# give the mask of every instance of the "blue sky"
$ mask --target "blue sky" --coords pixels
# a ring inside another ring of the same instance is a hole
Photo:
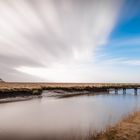
[[[100,58],[96,60],[98,64],[98,61],[105,61],[104,64],[106,64],[111,63],[111,67],[117,69],[116,71],[117,75],[118,73],[122,73],[123,75],[127,75],[124,77],[129,77],[130,75],[134,75],[135,79],[133,78],[129,78],[134,82],[139,82],[139,78],[140,78],[139,74],[140,70],[140,8],[139,10],[140,5],[140,1],[134,1],[125,1],[120,11],[120,13],[118,17],[118,20],[115,25],[111,33],[110,34],[108,41],[105,45],[101,46],[102,49],[98,51],[97,52],[97,56],[101,56]],[[125,80],[121,80],[119,81],[125,82]],[[128,82],[130,81],[131,83],[131,80],[128,80]]]
[[[7,81],[35,81],[58,82],[140,82],[140,7],[140,0],[81,0],[59,0],[59,2],[54,0],[35,0],[31,1],[27,0],[13,0],[15,1],[7,0],[0,0],[0,73],[0,77]]]
[[[108,56],[116,57],[120,57],[134,59],[138,59],[139,61],[140,57],[139,53],[140,51],[140,12],[138,13],[129,19],[123,18],[125,19],[120,19],[115,26],[111,34],[110,35],[108,43],[104,46],[104,53],[108,53]]]
[[[139,77],[140,79],[140,73],[139,75],[140,69],[140,8],[139,10],[140,5],[140,1],[132,0],[133,1],[126,0],[122,6],[120,11],[119,12],[118,16],[117,21],[114,26],[114,27],[111,32],[106,43],[100,46],[100,48],[97,48],[96,56],[95,61],[100,67],[100,70],[103,70],[107,68],[107,75],[109,75],[109,73],[114,77],[120,77],[118,78],[110,78],[109,80],[105,80],[105,82],[140,82]],[[113,72],[114,74],[111,73]]]

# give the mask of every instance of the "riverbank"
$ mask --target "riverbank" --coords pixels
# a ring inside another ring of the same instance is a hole
[[[108,129],[105,133],[101,134],[100,134],[95,138],[92,139],[97,140],[140,140],[140,112],[136,112],[138,113],[135,113],[131,115],[123,120],[118,124],[114,127]]]
[[[100,87],[99,84],[76,84],[58,83],[13,83],[1,82],[0,85],[0,99],[7,98],[19,97],[28,96],[41,95],[43,90],[53,91],[55,92],[56,90],[59,91],[55,93],[60,94],[61,91],[61,96],[62,96],[62,93],[65,98],[65,96],[70,96],[79,95],[91,92],[103,92],[107,91],[107,89],[103,87]],[[65,95],[63,93],[65,93],[66,92],[71,92],[71,94]],[[82,92],[80,93],[76,93],[75,95],[75,92]]]
[[[126,93],[126,89],[134,89],[135,93],[136,96],[137,94],[137,89],[140,88],[140,84],[136,83],[100,83],[18,83],[10,82],[12,83],[4,82],[0,82],[0,98],[14,97],[21,96],[39,95],[41,95],[43,90],[57,90],[71,92],[83,92],[84,90],[85,94],[87,92],[91,93],[100,92],[109,92],[109,90],[115,90],[116,95],[118,92],[118,90],[123,90],[124,94]],[[73,97],[73,94],[72,95]]]

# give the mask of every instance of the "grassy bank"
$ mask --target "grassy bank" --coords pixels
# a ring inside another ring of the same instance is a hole
[[[140,140],[140,112],[136,112],[138,113],[135,113],[124,119],[114,127],[108,129],[105,133],[101,134],[100,134],[95,138],[92,139],[99,140]]]
[[[40,95],[42,92],[42,87],[39,85],[29,84],[13,83],[9,83],[3,82],[5,83],[0,83],[0,99],[5,98],[13,97],[24,96],[36,95]]]
[[[7,92],[25,91],[29,92],[27,91],[41,90],[62,90],[71,92],[76,91],[83,91],[83,90],[91,92],[98,92],[107,91],[109,89],[114,89],[114,88],[118,89],[129,88],[127,89],[134,88],[140,88],[140,83],[133,83],[135,84],[129,83],[18,83],[10,82],[12,83],[4,82],[0,82],[0,92]]]
[[[79,92],[87,91],[88,92],[103,92],[108,90],[105,88],[99,87],[97,83],[97,85],[93,84],[75,84],[59,83],[13,83],[1,82],[0,85],[0,98],[14,97],[21,96],[37,95],[41,95],[42,91],[45,90],[59,90],[64,91],[71,92],[71,93],[76,91]],[[72,94],[68,96],[72,96],[75,94]],[[81,93],[80,94],[81,96]]]

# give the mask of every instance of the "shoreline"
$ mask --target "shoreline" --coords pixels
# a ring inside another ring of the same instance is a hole
[[[31,95],[27,96],[23,96],[11,97],[4,98],[0,98],[0,104],[7,103],[18,102],[22,101],[26,101],[38,98],[42,98],[42,96],[40,95]]]
[[[68,92],[81,92],[85,91],[90,93],[97,92],[97,93],[104,92],[109,93],[109,90],[114,90],[117,95],[118,91],[119,90],[123,90],[124,95],[126,93],[126,89],[132,89],[133,87],[135,95],[137,95],[137,89],[139,89],[140,87],[140,83],[104,83],[26,83],[4,82],[0,82],[0,99],[3,98],[13,97],[24,96],[37,95],[41,95],[44,90],[52,90],[50,91],[56,90],[60,90]]]
[[[108,91],[114,90],[115,94],[118,94],[118,90],[123,90],[123,94],[127,93],[126,92],[126,89],[124,91],[123,85],[125,88],[133,88],[136,86],[137,88],[140,87],[140,84],[136,83],[96,83],[25,83],[7,82],[0,82],[0,103],[3,103],[6,101],[3,102],[3,99],[7,99],[9,103],[11,101],[18,101],[17,97],[18,98],[25,98],[24,100],[25,100],[31,96],[41,96],[43,92],[45,90],[49,92],[50,91],[54,92],[57,91],[54,97],[62,98],[66,98],[75,96],[88,95],[92,94],[93,95],[103,94],[107,94],[111,93]],[[134,92],[135,96],[136,95],[138,94]],[[49,94],[47,93],[46,93],[47,95]],[[22,100],[24,99],[20,99]]]
[[[53,91],[57,90],[61,91],[74,93],[75,92],[80,92],[87,91],[88,93],[93,92],[107,92],[107,90],[106,88],[98,87],[94,87],[96,86],[85,84],[87,85],[75,84],[57,84],[41,83],[13,83],[1,82],[0,85],[0,99],[17,97],[30,96],[35,96],[40,95],[42,94],[44,90]]]
[[[12,95],[9,91],[7,95],[6,93],[6,96],[2,96],[2,98],[0,98],[0,104],[5,103],[16,102],[30,100],[38,98],[46,97],[53,98],[67,98],[79,96],[92,96],[105,94],[108,95],[108,93],[107,92],[103,92],[97,91],[99,92],[83,91],[75,91],[71,92],[63,90],[46,90],[46,91],[45,93],[45,89],[43,93],[43,91],[39,94],[31,94],[33,93],[29,94],[30,93],[26,94],[25,94],[18,92],[20,94],[15,94],[15,92],[12,93]],[[52,91],[51,92],[51,93],[48,92]],[[10,97],[9,95],[10,93]]]

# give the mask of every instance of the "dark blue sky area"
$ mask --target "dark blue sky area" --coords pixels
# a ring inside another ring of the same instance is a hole
[[[136,36],[140,36],[140,16],[136,16],[134,17],[130,20],[120,21],[116,26],[113,31],[111,35],[111,39],[115,39],[118,38],[118,39],[122,38],[126,38]]]
[[[124,5],[121,10],[118,21],[115,26],[111,34],[110,38],[111,40],[114,39],[128,38],[133,37],[140,36],[140,0],[126,0]]]

